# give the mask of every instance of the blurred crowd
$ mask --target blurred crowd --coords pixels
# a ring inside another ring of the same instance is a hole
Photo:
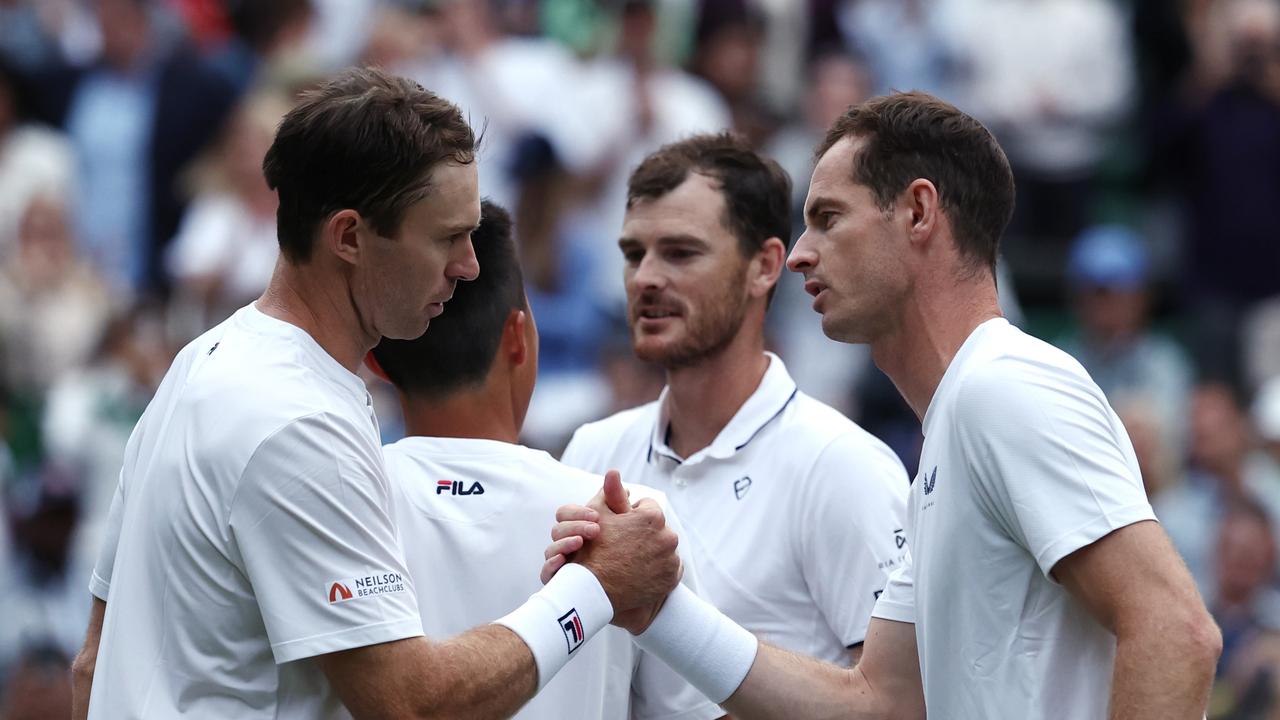
[[[275,197],[262,179],[261,160],[279,120],[300,93],[340,66],[373,63],[415,79],[461,106],[482,135],[481,193],[512,209],[542,346],[539,386],[526,428],[528,443],[557,452],[577,424],[656,397],[662,372],[632,359],[625,329],[618,234],[628,173],[646,153],[691,133],[732,128],[778,159],[793,176],[797,234],[815,143],[846,106],[895,89],[921,89],[950,100],[988,124],[1009,155],[1018,183],[1017,211],[1004,243],[1001,301],[1010,320],[1072,352],[1098,381],[1128,426],[1154,506],[1223,628],[1226,641],[1211,718],[1280,718],[1280,247],[1273,217],[1280,206],[1280,5],[1277,0],[13,0],[0,0],[0,545],[0,584],[7,592],[0,632],[0,720],[65,716],[69,700],[66,661],[81,641],[89,602],[86,586],[127,438],[178,347],[259,295],[276,262]],[[894,447],[914,474],[920,425],[862,348],[827,341],[796,277],[784,277],[770,322],[771,342],[805,391],[849,414]],[[387,441],[399,437],[398,407],[389,392],[370,377]]]

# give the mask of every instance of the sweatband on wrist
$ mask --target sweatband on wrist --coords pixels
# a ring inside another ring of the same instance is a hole
[[[720,704],[730,697],[743,681],[754,662],[758,648],[758,639],[681,583],[668,597],[662,609],[646,631],[633,638],[639,647],[662,660],[711,701]]]
[[[613,619],[613,607],[601,584],[592,572],[580,564],[570,563],[562,567],[552,579],[519,608],[494,622],[510,629],[522,639],[532,652],[538,672],[538,690],[542,689],[584,643]]]

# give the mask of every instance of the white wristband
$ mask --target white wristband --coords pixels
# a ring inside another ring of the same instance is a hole
[[[634,639],[639,647],[662,660],[709,699],[718,704],[722,703],[734,693],[745,678],[754,662],[758,648],[758,639],[681,583],[668,597],[662,609],[646,631]]]
[[[494,622],[512,630],[528,645],[534,657],[538,672],[538,690],[542,689],[570,658],[578,648],[612,620],[613,610],[610,600],[598,580],[590,570],[578,563],[568,563],[543,588],[517,609]]]

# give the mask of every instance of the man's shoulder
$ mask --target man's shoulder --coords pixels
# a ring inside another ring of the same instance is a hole
[[[647,435],[656,421],[658,405],[657,400],[636,407],[620,411],[602,419],[584,424],[575,432],[575,436],[591,437],[610,436],[616,436],[620,433],[632,433],[639,431]]]
[[[611,457],[628,448],[647,443],[651,436],[654,425],[657,421],[658,403],[654,401],[637,407],[621,411],[605,418],[582,425],[575,431],[563,456],[564,462],[581,467],[584,459],[600,456]]]
[[[963,370],[955,400],[958,407],[965,409],[976,405],[984,408],[1006,402],[1018,404],[1048,395],[1064,393],[1092,395],[1100,394],[1096,384],[1079,361],[1065,350],[1017,330],[1015,335],[1007,337],[1005,342],[991,347],[979,357],[971,359]]]
[[[512,488],[520,488],[527,497],[548,496],[559,502],[584,502],[603,486],[601,476],[562,463],[544,451],[516,444],[494,442],[486,444],[486,453],[480,456],[472,452],[450,453],[451,446],[461,448],[474,441],[464,439],[408,437],[382,448],[389,476],[394,485],[407,492],[413,492],[426,486],[411,481],[417,476],[425,474],[441,475],[429,479],[437,481],[447,475],[461,477],[475,474],[479,466],[493,480],[510,483]],[[425,489],[435,493],[434,486]]]

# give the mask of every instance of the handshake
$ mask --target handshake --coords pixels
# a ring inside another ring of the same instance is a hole
[[[665,516],[656,501],[646,498],[632,504],[618,472],[612,469],[605,476],[602,490],[585,505],[565,505],[558,510],[541,574],[542,583],[547,583],[567,562],[576,562],[591,570],[605,591],[614,609],[613,624],[636,634],[643,632],[657,615],[668,595],[679,583],[684,570],[677,552],[678,536],[666,524]]]

